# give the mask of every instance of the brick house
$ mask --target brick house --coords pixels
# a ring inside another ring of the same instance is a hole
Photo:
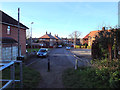
[[[1,33],[0,37],[5,38],[10,38],[16,41],[18,41],[18,21],[13,18],[7,14],[0,10],[0,16],[1,14],[2,18],[0,18],[0,35]],[[21,23],[20,24],[20,33],[19,31],[20,35],[20,43],[21,53],[20,51],[21,55],[27,54],[26,53],[26,29],[30,29]],[[7,45],[9,46],[3,45],[3,47],[8,47],[8,48],[11,46]],[[16,46],[16,49],[18,45],[14,44],[16,45],[13,45],[13,47]]]
[[[98,36],[99,32],[104,31],[104,32],[107,31],[111,31],[109,30],[105,30],[105,27],[103,27],[102,30],[100,30],[92,31],[83,38],[83,44],[86,43],[89,45],[87,46],[92,46],[93,41],[95,40],[96,36]]]
[[[61,44],[62,43],[62,39],[59,37],[58,36],[58,35],[53,36],[56,38],[56,45]]]
[[[91,31],[88,36],[88,46],[92,46],[93,41],[94,41],[96,36],[97,36],[100,31],[98,30],[96,31]]]
[[[71,45],[70,46],[74,44],[74,38],[62,38],[62,42],[65,44]],[[82,39],[78,38],[76,40],[76,45],[80,45],[81,44],[81,40]]]
[[[39,38],[39,43],[40,43],[44,46],[49,47],[49,46],[53,47],[56,43],[56,38],[55,37],[50,34],[52,33],[49,34],[46,32],[47,33]]]
[[[88,38],[89,34],[88,34],[83,38],[81,44],[82,42],[82,45],[86,43],[88,44]]]
[[[68,43],[70,44],[74,44],[74,38],[68,38]],[[76,45],[80,45],[81,44],[80,39],[81,38],[77,38],[76,41]]]
[[[0,60],[16,60],[16,58],[18,55],[18,46],[17,48],[18,44],[17,45],[18,42],[17,41],[10,37],[0,37],[1,42],[0,43]],[[2,52],[1,53],[1,51],[2,51]]]
[[[63,43],[66,44],[68,44],[69,40],[66,38],[68,37],[64,38],[61,38]]]

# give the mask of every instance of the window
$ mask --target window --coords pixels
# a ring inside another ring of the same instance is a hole
[[[42,41],[42,39],[39,40]]]
[[[53,41],[53,39],[50,39],[50,41]]]
[[[7,34],[10,34],[10,26],[8,26],[7,29]]]

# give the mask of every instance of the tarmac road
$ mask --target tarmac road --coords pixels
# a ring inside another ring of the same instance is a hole
[[[42,77],[42,79],[39,84],[37,88],[64,88],[62,81],[62,72],[66,69],[70,68],[74,68],[76,58],[73,55],[70,51],[67,51],[64,47],[62,48],[56,48],[52,50],[47,58],[38,58],[34,59],[34,62],[32,62],[29,64],[28,65],[28,66],[33,68],[38,71],[39,71]],[[48,72],[48,57],[50,60],[50,72]],[[85,63],[79,62],[79,66],[81,66]]]

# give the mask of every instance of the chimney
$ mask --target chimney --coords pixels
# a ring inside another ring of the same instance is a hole
[[[58,33],[57,36],[58,38]]]
[[[51,36],[51,31],[50,34]]]
[[[47,35],[47,30],[46,33]]]
[[[105,27],[102,27],[102,30],[105,30]]]

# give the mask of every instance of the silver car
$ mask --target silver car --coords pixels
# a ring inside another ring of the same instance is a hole
[[[42,48],[37,52],[37,56],[40,57],[47,57],[48,55],[48,49],[44,48]]]
[[[66,46],[66,50],[70,50],[72,48],[68,46],[67,48]]]

